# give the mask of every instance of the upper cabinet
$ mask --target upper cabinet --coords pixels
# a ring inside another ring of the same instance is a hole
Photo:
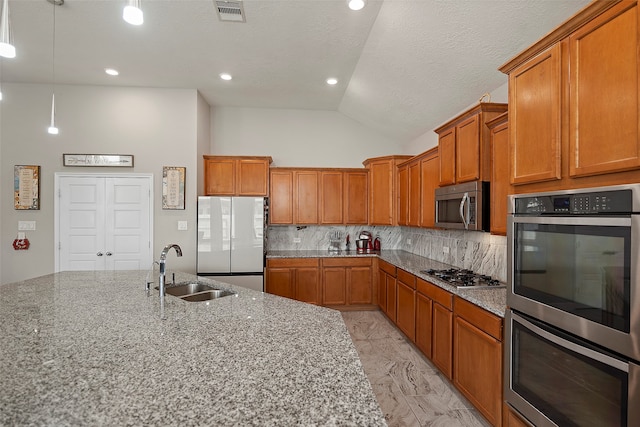
[[[411,158],[411,156],[388,156],[375,158],[365,160],[363,163],[369,171],[369,224],[374,225],[397,225],[399,210],[397,168],[398,164]]]
[[[640,20],[636,1],[594,1],[572,18],[531,47],[501,67],[501,71],[509,74],[509,102],[510,176],[516,192],[544,191],[637,182],[637,171],[640,167],[640,141],[638,56]]]
[[[507,110],[507,104],[497,103],[481,103],[466,111],[435,130],[439,134],[440,186],[448,185],[478,180],[490,181],[490,168],[489,131],[485,124],[493,118]]]
[[[399,208],[398,225],[433,228],[435,224],[435,190],[439,185],[439,167],[438,148],[436,147],[418,155],[405,162],[398,165],[398,182]]]
[[[491,156],[491,186],[490,197],[491,201],[490,218],[490,230],[492,234],[506,235],[507,229],[507,197],[511,192],[511,188],[509,174],[509,160],[508,156],[509,134],[508,114],[504,113],[487,124],[490,130]]]
[[[351,169],[283,168],[272,168],[270,174],[270,208],[269,223],[275,225],[310,224],[366,224],[368,216],[367,192],[368,188],[368,171],[364,169]]]
[[[272,161],[272,157],[226,156],[214,156],[204,155],[204,167],[205,195],[226,196],[268,196],[268,189],[269,167]]]

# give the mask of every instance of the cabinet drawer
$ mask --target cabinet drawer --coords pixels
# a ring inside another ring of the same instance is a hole
[[[271,268],[276,267],[284,268],[305,267],[319,267],[319,258],[278,258],[276,259],[267,259],[267,267]]]
[[[397,268],[393,265],[385,261],[381,260],[379,260],[379,268],[394,277],[396,277],[396,272]]]
[[[397,276],[398,280],[405,284],[413,289],[416,289],[416,276],[403,270],[398,268],[397,271]]]
[[[326,267],[354,267],[352,266],[361,267],[367,267],[372,265],[372,258],[352,258],[348,257],[346,258],[337,257],[333,258],[322,258],[322,265]]]
[[[502,341],[502,327],[503,319],[467,301],[456,296],[455,299],[455,315],[463,318],[476,327],[498,340]]]
[[[422,279],[417,278],[417,290],[424,295],[450,310],[454,309],[453,308],[453,295],[447,291],[437,286]]]

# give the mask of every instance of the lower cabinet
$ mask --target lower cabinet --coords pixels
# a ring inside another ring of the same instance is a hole
[[[432,359],[432,325],[433,301],[429,298],[418,291],[416,294],[416,323],[415,344],[427,358]],[[419,282],[422,279],[418,279]]]
[[[518,413],[514,410],[505,402],[503,405],[503,427],[528,427],[533,426],[522,419]]]
[[[396,317],[396,323],[399,329],[413,342],[415,342],[416,316],[416,277],[398,268],[397,273],[396,302],[397,300]]]
[[[321,305],[321,297],[319,260],[315,258],[281,258],[267,260],[267,265],[265,285],[265,292],[317,305]]]
[[[502,422],[502,407],[503,403],[502,380],[502,319],[456,296],[454,304],[455,309],[454,330],[454,357],[453,364],[454,368],[453,379],[454,384],[494,426],[500,426]]]
[[[396,321],[396,292],[397,282],[396,280],[397,270],[395,266],[383,260],[379,260],[379,272],[378,295],[378,304],[380,308],[387,316],[391,320],[395,323]]]
[[[309,303],[337,308],[354,309],[369,309],[375,305],[373,278],[373,257],[346,258],[336,257],[334,258],[284,258],[268,259],[265,280],[265,290],[269,293]]]
[[[452,312],[449,308],[434,301],[433,309],[432,361],[448,379],[452,379],[452,321],[453,317]]]
[[[368,257],[364,258],[322,258],[322,304],[325,306],[349,306],[349,308],[355,308],[372,305],[374,301],[373,290],[373,274],[372,270],[373,258]]]

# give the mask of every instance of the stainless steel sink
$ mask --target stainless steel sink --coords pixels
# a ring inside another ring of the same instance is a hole
[[[166,287],[166,293],[170,295],[178,297],[189,302],[197,302],[206,301],[236,294],[236,293],[230,290],[217,288],[211,285],[200,282],[189,282],[187,283],[180,283]]]

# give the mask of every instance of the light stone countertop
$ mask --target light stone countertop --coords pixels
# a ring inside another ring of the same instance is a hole
[[[504,317],[506,309],[506,288],[486,289],[475,289],[469,288],[459,289],[437,278],[421,273],[422,270],[455,268],[454,266],[436,261],[401,250],[383,250],[377,253],[361,254],[354,251],[328,252],[330,251],[299,250],[297,251],[271,251],[267,252],[267,258],[313,258],[336,257],[377,257],[442,288],[500,317]]]
[[[128,272],[64,272],[0,286],[0,425],[56,425],[75,426],[98,425],[165,425],[178,426],[201,425],[231,426],[244,425],[275,426],[313,425],[382,426],[386,424],[341,316],[339,312],[201,278],[199,280],[235,290],[238,294],[207,302],[191,303],[166,295],[166,320],[160,320],[158,291],[154,289],[148,297],[143,290],[146,272]],[[175,281],[194,280],[195,276],[177,273]]]

